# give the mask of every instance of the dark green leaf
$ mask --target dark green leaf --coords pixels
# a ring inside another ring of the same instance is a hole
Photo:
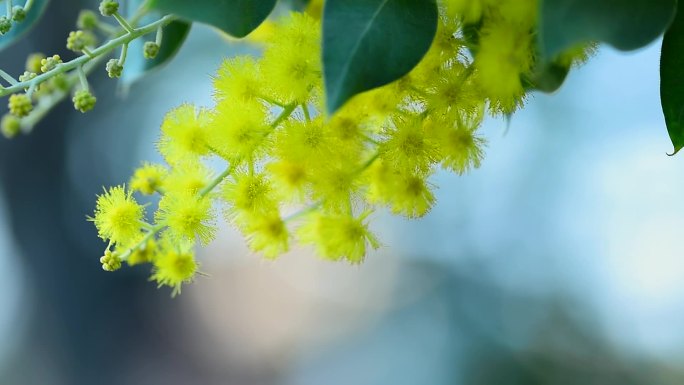
[[[150,6],[163,12],[172,13],[188,20],[208,24],[216,27],[235,37],[244,37],[261,24],[268,17],[275,5],[277,0],[152,0]]]
[[[529,77],[523,78],[523,83],[527,89],[537,90],[548,93],[556,91],[563,83],[569,72],[570,67],[554,62],[539,62]]]
[[[191,28],[191,24],[184,21],[174,21],[163,28],[163,37],[159,52],[154,59],[144,59],[143,52],[144,39],[136,39],[130,43],[126,62],[121,80],[125,85],[129,85],[138,80],[149,71],[160,67],[172,59],[179,50],[186,38]]]
[[[564,50],[577,44],[592,41],[605,42],[621,50],[632,50],[645,46],[663,33],[674,17],[677,0],[541,0],[539,35],[541,52],[546,58],[551,58]]]
[[[381,86],[398,79],[408,73],[420,60],[428,50],[435,35],[437,24],[437,7],[434,0],[326,0],[323,17],[323,69],[325,81],[328,113],[332,113],[336,110],[355,94]]]
[[[660,72],[661,82],[660,86],[661,100],[662,107],[669,135],[674,147],[673,155],[684,147],[684,6],[678,13],[673,23],[665,34],[662,46]]]
[[[47,7],[49,0],[34,0],[33,4],[26,16],[26,18],[21,22],[13,22],[12,29],[7,34],[0,36],[0,50],[3,50],[18,40],[21,36],[32,28],[41,17]],[[13,5],[24,5],[25,1],[13,1]],[[4,4],[1,5],[4,11]]]

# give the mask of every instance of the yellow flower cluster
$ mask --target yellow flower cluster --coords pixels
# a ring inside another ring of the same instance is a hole
[[[512,113],[522,101],[525,92],[521,78],[531,70],[534,63],[534,31],[537,13],[537,0],[444,0],[445,13],[451,16],[464,15],[461,19],[466,28],[464,35],[467,44],[471,45],[474,56],[473,68],[474,70],[473,79],[481,96],[487,99],[492,110],[496,112]],[[452,32],[453,27],[446,32]]]
[[[436,201],[429,178],[440,168],[461,174],[481,164],[485,142],[476,132],[486,112],[512,112],[526,94],[520,79],[533,65],[534,0],[444,0],[437,35],[430,51],[413,71],[395,83],[357,96],[332,117],[324,117],[319,22],[307,14],[294,13],[274,26],[261,58],[241,57],[225,60],[214,79],[214,106],[206,109],[184,104],[168,113],[163,121],[158,148],[168,165],[145,164],[134,173],[127,190],[116,186],[99,197],[93,220],[102,238],[110,242],[103,264],[110,270],[119,266],[116,259],[133,264],[148,262],[153,264],[152,279],[179,292],[182,283],[190,281],[199,269],[192,250],[196,243],[208,244],[214,236],[219,212],[244,234],[251,249],[273,259],[289,249],[292,241],[313,245],[319,254],[326,259],[361,263],[370,248],[380,245],[366,224],[374,210],[384,206],[394,213],[413,218],[425,215]],[[161,194],[153,223],[144,222],[144,209],[130,193]],[[221,158],[228,167],[218,175],[205,165],[210,158]],[[475,37],[463,27],[475,23],[480,27]]]

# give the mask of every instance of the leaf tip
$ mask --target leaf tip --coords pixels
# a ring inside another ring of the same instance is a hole
[[[666,153],[667,156],[671,157],[677,154],[684,146],[680,145],[681,146],[675,146],[672,153]]]

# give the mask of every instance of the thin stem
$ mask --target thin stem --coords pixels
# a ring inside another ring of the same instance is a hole
[[[263,135],[264,139],[268,137],[277,127],[283,121],[288,118],[297,107],[297,104],[293,103],[294,104],[286,105],[281,112],[271,124],[272,131],[271,129]]]
[[[28,13],[32,6],[34,2],[34,0],[27,0],[23,8],[25,12],[27,12]]]
[[[0,97],[13,93],[19,92],[25,88],[29,87],[32,82],[39,84],[57,75],[74,69],[96,58],[106,54],[118,47],[151,32],[156,30],[161,25],[165,25],[176,19],[174,16],[168,15],[156,21],[134,30],[133,33],[126,34],[108,41],[108,42],[92,51],[94,58],[84,55],[70,61],[57,65],[53,70],[35,77],[31,81],[19,82],[9,87],[0,90]]]
[[[48,114],[52,109],[69,95],[69,91],[57,90],[52,93],[40,98],[40,101],[37,106],[33,109],[29,115],[21,120],[22,132],[27,134],[31,132],[34,126]],[[87,74],[91,73],[107,56],[99,56],[84,65],[84,72]],[[71,74],[67,75],[67,85],[66,89],[70,90],[78,81],[78,74]],[[32,85],[37,87],[38,83],[34,83]]]
[[[29,99],[31,99],[34,91],[35,91],[36,87],[36,85],[35,84],[31,84],[31,85],[27,91],[26,94]]]
[[[140,20],[144,15],[148,13],[149,9],[149,4],[150,0],[145,0],[137,9],[131,18],[129,24],[136,27]]]
[[[270,125],[271,129],[263,133],[262,139],[266,140],[265,139],[273,133],[280,123],[281,123],[291,115],[298,105],[294,103],[286,106],[283,109]],[[252,157],[248,160],[250,175],[253,175],[254,171],[254,166]],[[209,149],[219,156],[223,158],[224,156],[218,151],[212,148]]]
[[[360,167],[356,172],[360,174],[360,173],[364,171],[369,167],[379,158],[380,154],[380,152],[376,152],[373,156]]]
[[[271,125],[272,128],[276,128],[281,122],[290,116],[297,106],[296,104],[289,104],[291,105],[286,105],[283,110],[276,118]]]
[[[160,223],[152,227],[144,226],[149,228],[149,232],[135,245],[128,249],[118,257],[122,260],[125,260],[134,252],[138,250],[146,244],[153,237],[160,232],[168,227],[166,223]],[[234,169],[235,168],[231,165],[215,178],[212,182],[199,192],[199,197],[204,197],[220,184],[227,176],[231,174]]]
[[[325,200],[319,200],[319,201],[292,214],[284,219],[282,220],[285,222],[291,221],[304,215],[316,210],[322,206]],[[360,174],[373,164],[377,160],[381,153],[377,152],[368,160],[357,170],[356,169],[356,174]],[[351,215],[352,211],[352,204],[350,199],[348,205],[348,209]]]
[[[154,225],[150,224],[145,221],[140,221],[141,227],[145,229],[145,230],[152,231],[154,229]]]
[[[380,145],[382,143],[378,141],[366,134],[362,134],[362,138],[367,141],[371,143],[376,145]]]
[[[125,63],[127,57],[127,53],[129,44],[127,43],[122,46],[122,49],[118,63],[122,67]]]
[[[6,17],[11,20],[13,15],[12,14],[12,0],[6,0]]]
[[[292,214],[287,217],[283,219],[283,222],[288,222],[296,219],[307,214],[316,210],[322,206],[323,202],[322,200],[321,200]]]
[[[82,52],[91,58],[93,58],[94,57],[92,53],[88,48],[84,47],[82,50]]]
[[[117,12],[116,12],[112,15],[123,28],[130,34],[134,33],[134,28]]]
[[[232,164],[228,167],[220,174],[208,185],[199,192],[199,197],[204,197],[208,194],[229,175],[233,172],[234,168]]]
[[[220,151],[214,147],[207,144],[206,145],[207,149],[215,155],[216,155],[223,158]]]
[[[120,31],[117,27],[107,23],[101,21],[96,24],[96,28],[97,28],[104,33],[108,35],[114,35],[116,34]]]
[[[155,44],[156,42],[157,46],[161,46],[163,37],[163,27],[161,26],[159,27],[158,27],[155,39]]]
[[[266,96],[258,96],[258,98],[270,104],[284,108],[286,105],[275,100]]]
[[[12,86],[16,86],[18,83],[16,79],[15,79],[10,75],[1,69],[0,70],[0,77],[1,77],[5,80]],[[7,89],[13,88],[11,87],[7,87],[9,88],[4,88],[0,93]]]
[[[122,260],[126,260],[134,252],[138,250],[143,246],[146,245],[149,240],[164,229],[167,227],[163,224],[158,224],[151,229],[140,241],[139,243],[126,250],[126,251],[118,257]]]
[[[83,66],[78,66],[77,71],[80,83],[83,90],[89,90],[89,86],[88,82],[87,77],[83,68]]]
[[[308,107],[306,103],[301,104],[301,105],[306,121],[309,122],[311,121],[310,113]]]
[[[78,62],[83,63],[84,71],[86,75],[90,73],[101,64],[109,50],[104,48],[111,43],[113,49],[118,45],[126,45],[134,39],[155,29],[160,23],[167,24],[175,18],[167,16],[140,28],[136,29],[134,36],[124,34],[125,32],[110,25],[101,23],[107,30],[113,39],[106,44],[94,51],[95,58],[86,58],[80,57],[72,62],[62,64],[72,65],[72,68],[76,68]],[[36,124],[46,116],[54,107],[65,99],[69,95],[69,91],[56,90],[51,93],[41,97],[39,102],[27,117],[21,119],[22,133],[30,133]],[[43,82],[60,73],[69,71],[69,67],[54,70],[40,76],[41,79],[34,79],[22,83],[30,84],[27,88],[36,87]],[[79,80],[79,74],[69,73],[66,80],[67,85],[66,89],[71,89]],[[132,19],[131,23],[136,25],[138,21],[147,11],[144,3],[136,12]],[[12,87],[7,91],[0,85],[0,96],[10,93],[16,92],[16,87]],[[127,35],[130,40],[125,40]]]

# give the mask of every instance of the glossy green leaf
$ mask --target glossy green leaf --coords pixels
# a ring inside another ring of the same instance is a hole
[[[276,0],[151,0],[150,7],[167,13],[171,13],[188,20],[212,25],[235,37],[244,37],[261,24],[268,16],[276,5]]]
[[[551,58],[564,50],[577,44],[592,41],[605,42],[620,50],[633,50],[644,46],[651,42],[663,33],[674,18],[677,0],[541,0],[540,7],[539,36],[540,49],[544,56]]]
[[[661,81],[660,85],[661,103],[669,136],[674,146],[674,150],[673,155],[684,147],[684,6],[679,11],[673,23],[665,34],[662,45],[660,72]]]
[[[332,114],[355,94],[387,84],[404,76],[419,62],[429,48],[436,32],[437,22],[437,7],[434,0],[326,0],[323,17],[323,66],[328,112]]]
[[[42,16],[50,0],[34,0],[33,4],[26,16],[26,18],[21,22],[13,22],[12,29],[7,34],[0,36],[0,50],[5,49],[18,40],[21,36],[32,28]],[[25,1],[18,0],[13,2],[14,5],[24,5]],[[0,14],[4,14],[4,2],[1,7],[2,10]]]
[[[154,59],[145,59],[143,55],[143,46],[146,39],[136,39],[129,44],[129,49],[121,80],[124,85],[129,85],[138,80],[148,72],[162,66],[171,60],[180,49],[186,38],[191,28],[191,24],[184,21],[174,21],[163,28],[163,37],[159,52]],[[150,39],[155,39],[153,34]]]

